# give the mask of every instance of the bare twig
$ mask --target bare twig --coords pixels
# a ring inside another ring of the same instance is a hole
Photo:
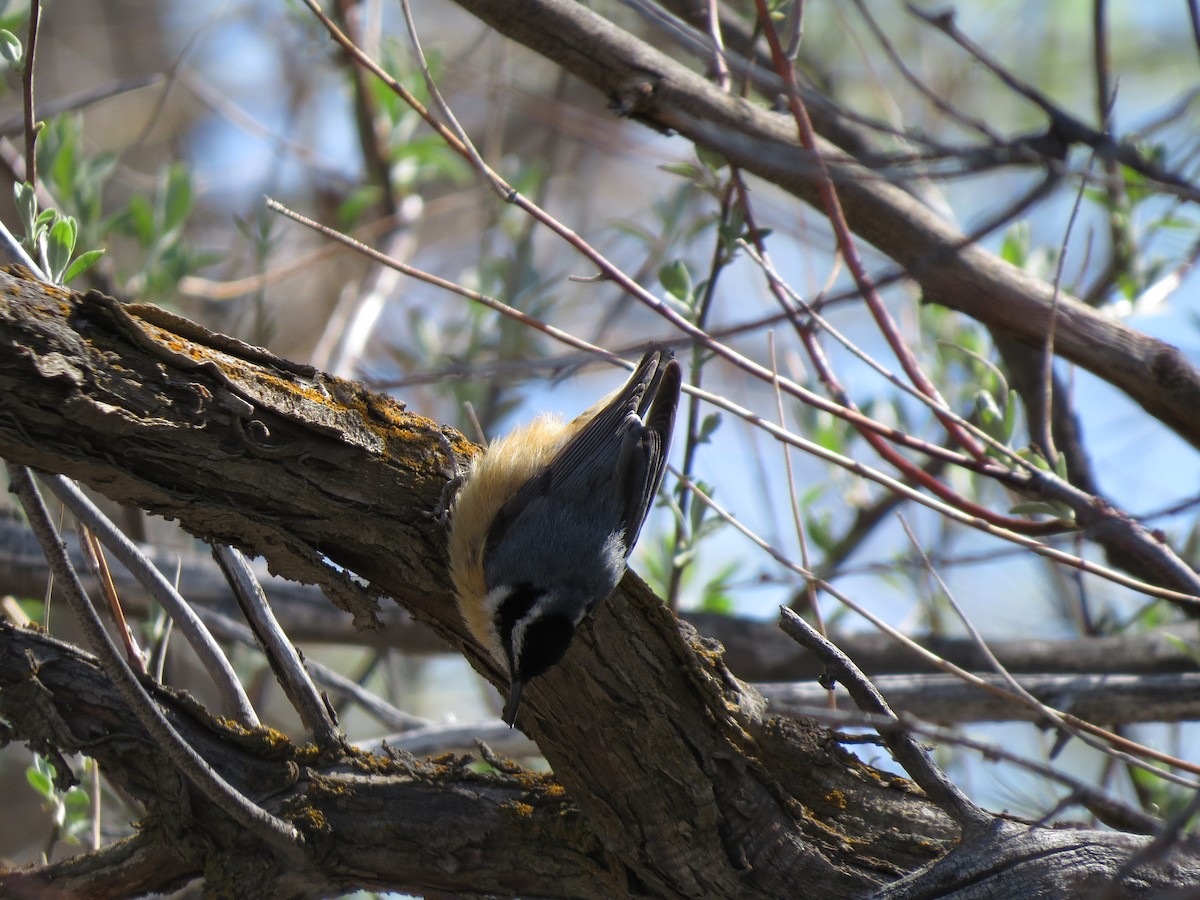
[[[22,79],[24,116],[25,158],[25,181],[33,185],[37,184],[36,142],[40,129],[36,116],[34,93],[34,67],[41,9],[40,0],[33,0],[30,5],[28,30]]]
[[[992,816],[971,802],[932,760],[916,740],[905,730],[879,732],[885,743],[897,761],[929,796],[966,831],[986,827],[992,822]],[[851,660],[793,611],[781,606],[781,626],[784,631],[824,661],[829,675],[845,686],[861,710],[898,721],[895,715],[871,682]]]
[[[773,23],[765,0],[756,0],[756,6],[777,70],[787,87],[786,96],[790,112],[796,124],[800,143],[811,155],[816,167],[818,186],[825,212],[835,233],[840,251],[879,329],[907,375],[920,391],[936,401],[935,413],[954,440],[968,453],[977,457],[983,456],[983,448],[969,434],[964,432],[951,420],[943,418],[939,410],[948,408],[937,388],[921,368],[915,356],[900,336],[899,330],[875,286],[871,281],[859,254],[836,188],[820,151],[808,112],[799,92],[792,61],[786,56]]]
[[[303,664],[315,682],[348,697],[366,713],[388,727],[406,732],[429,727],[428,721],[404,712],[330,667],[316,660],[305,658]],[[214,632],[223,637],[252,648],[259,648],[253,632],[243,623],[218,611],[200,607],[199,615]]]
[[[711,498],[699,491],[697,487],[672,470],[676,477],[721,517],[782,565],[802,578],[818,580],[818,586],[881,631],[899,642],[943,671],[957,675],[964,681],[985,690],[996,692],[995,688],[979,677],[948,662],[902,633],[831,584],[821,581],[751,530]],[[1076,729],[1080,738],[1093,746],[1109,745],[1119,758],[1170,781],[1191,788],[1200,789],[1200,783],[1151,766],[1144,759],[1154,760],[1195,775],[1200,775],[1200,766],[1122,737],[1069,714],[1051,708],[1034,700],[1034,707],[1051,719],[1061,719]],[[1031,702],[1027,697],[1000,690],[999,695],[1007,696],[1018,702]]]
[[[818,704],[789,709],[791,715],[812,718],[831,726],[872,728],[880,732],[901,731],[925,736],[942,744],[972,750],[988,761],[1004,761],[1070,788],[1074,799],[1107,823],[1120,828],[1153,835],[1162,829],[1161,821],[1117,800],[1094,786],[1061,770],[1013,752],[998,743],[982,741],[965,735],[959,731],[938,727],[911,715],[888,716],[856,711],[830,710]]]
[[[1118,142],[1102,131],[1098,131],[1070,114],[1043,94],[1008,70],[958,28],[952,12],[929,12],[910,2],[905,5],[912,15],[939,30],[991,72],[1010,90],[1028,100],[1042,111],[1049,119],[1051,136],[1065,144],[1078,142],[1093,148],[1102,158],[1111,158],[1152,179],[1195,194],[1195,188],[1184,180],[1148,159],[1134,147],[1126,142]]]
[[[127,660],[132,668],[140,675],[147,675],[146,656],[138,645],[130,629],[121,606],[102,548],[93,533],[80,522],[79,529],[80,547],[104,595],[110,615],[125,647]]]
[[[1184,722],[1200,718],[1200,672],[1180,672],[1163,674],[1020,674],[1020,685],[1039,702],[1062,709],[1081,718],[1118,725],[1125,724]],[[983,690],[949,673],[869,675],[897,715],[909,714],[927,721],[948,724],[976,722],[1031,722],[1044,726],[1047,721],[1038,707],[1013,703],[1011,697]],[[796,708],[827,704],[829,692],[813,681],[751,683],[769,701],[772,710],[794,716]],[[975,675],[995,687],[1003,689],[1011,677],[980,672]]]
[[[221,544],[213,544],[213,555],[226,576],[249,623],[284,691],[306,725],[313,733],[317,746],[327,753],[345,748],[345,740],[324,701],[313,684],[296,649],[287,638],[266,601],[265,595],[243,555],[235,549]]]
[[[121,562],[172,617],[214,682],[221,697],[224,714],[235,718],[247,728],[257,727],[260,722],[228,659],[194,610],[154,565],[124,533],[69,480],[60,475],[43,474],[41,478],[52,493],[112,551]]]
[[[808,543],[799,506],[799,496],[790,451],[785,443],[782,447],[788,490],[789,503],[801,558],[801,564],[805,569],[812,570],[809,556]],[[820,606],[819,597],[814,581],[806,580],[803,594],[806,599],[806,608],[812,611],[817,631],[823,638],[828,639],[828,633]],[[777,388],[775,394],[777,414],[780,426],[786,428],[786,418],[781,393]],[[772,369],[778,371],[773,334],[769,334],[769,351]],[[829,700],[832,706],[834,701],[831,693]]]

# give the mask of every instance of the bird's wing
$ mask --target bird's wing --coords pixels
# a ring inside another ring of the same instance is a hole
[[[519,489],[501,508],[488,532],[486,548],[495,546],[533,501],[557,491],[582,492],[601,489],[614,476],[613,465],[622,465],[632,472],[639,465],[650,469],[644,461],[639,462],[642,453],[626,450],[631,438],[637,438],[642,429],[639,413],[645,408],[648,390],[662,382],[660,362],[666,352],[655,348],[645,355],[629,380],[595,415],[581,424],[577,432],[547,466]],[[655,490],[661,480],[662,454],[657,454]],[[678,396],[678,364],[671,360],[669,364],[675,371],[675,396]],[[622,520],[628,522],[629,504],[627,499]],[[625,487],[632,489],[631,478],[622,477]],[[668,429],[673,417],[673,402],[666,423]],[[639,495],[645,489],[638,486]],[[652,402],[652,411],[658,407]]]
[[[655,381],[646,392],[650,402],[644,421],[633,422],[626,434],[618,469],[624,500],[622,519],[625,532],[626,556],[632,550],[664,476],[681,386],[681,371],[677,361],[670,357],[658,368]]]

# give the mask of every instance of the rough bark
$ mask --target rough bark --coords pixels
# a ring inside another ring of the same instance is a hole
[[[415,892],[460,891],[477,884],[512,894],[543,894],[547,884],[560,884],[565,895],[590,896],[621,889],[623,874],[604,863],[601,847],[561,788],[548,776],[473,773],[466,758],[419,762],[407,755],[353,754],[328,760],[268,729],[246,732],[212,717],[189,697],[146,683],[176,729],[234,786],[261,805],[293,822],[306,836],[309,866],[270,864],[270,849],[217,813],[163,759],[94,658],[37,630],[22,630],[0,622],[0,712],[18,737],[57,761],[62,779],[72,777],[60,753],[82,753],[96,758],[105,774],[142,813],[137,836],[36,872],[8,876],[0,869],[0,895],[47,896],[125,897],[169,889],[203,874],[215,895],[226,887],[230,896],[324,896],[361,887]]]

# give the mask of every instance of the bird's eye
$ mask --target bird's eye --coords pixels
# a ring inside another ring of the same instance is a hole
[[[512,643],[512,636],[516,623],[528,615],[538,601],[545,595],[544,591],[529,583],[523,583],[514,586],[512,590],[496,608],[493,614],[497,632],[504,647],[511,653]]]
[[[575,633],[575,624],[567,617],[549,613],[528,622],[524,631],[521,648],[517,648],[516,675],[525,682],[541,674],[560,660],[565,653]]]

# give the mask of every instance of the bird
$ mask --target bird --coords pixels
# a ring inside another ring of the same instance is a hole
[[[463,619],[472,635],[508,671],[509,683],[502,719],[513,728],[524,685],[561,660],[585,617],[613,592],[625,571],[628,558],[663,479],[681,387],[681,368],[668,349],[654,346],[643,357],[626,384],[566,424],[557,416],[545,415],[493,442],[472,461],[448,506],[450,573]]]

